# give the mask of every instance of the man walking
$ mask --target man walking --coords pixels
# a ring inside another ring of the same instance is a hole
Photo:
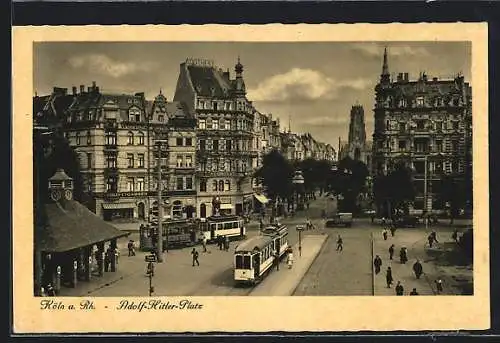
[[[128,256],[133,256],[137,255],[135,253],[134,242],[133,240],[129,240],[127,247],[128,247]]]
[[[192,255],[192,266],[195,266],[195,262],[196,263],[198,267],[200,265],[198,259],[199,254],[198,253],[195,248],[193,248],[191,253]]]
[[[404,288],[401,283],[402,282],[398,281],[396,287],[395,286],[395,291],[397,296],[402,296],[404,293]]]
[[[205,235],[203,235],[202,242],[203,247],[205,254],[207,251],[207,246],[206,248],[207,243],[207,239]]]
[[[407,260],[408,261],[406,249],[407,248],[403,247],[400,250],[400,263],[402,264],[406,264]]]
[[[395,250],[395,246],[393,243],[389,248],[389,254],[390,260],[393,260],[393,255]]]
[[[387,288],[390,288],[393,282],[392,272],[391,267],[388,267],[386,273],[386,278]]]
[[[452,238],[455,243],[458,243],[458,231],[455,227],[453,234],[452,233]]]
[[[430,248],[432,248],[434,242],[436,243],[440,243],[437,240],[437,235],[435,231],[432,231],[430,235],[429,233],[428,240]]]
[[[380,257],[378,256],[380,255],[376,255],[375,259],[374,260],[375,274],[378,274],[380,272],[382,264],[382,261]]]
[[[409,295],[413,296],[418,295],[419,295],[419,294],[416,289],[417,288],[413,288],[413,289],[410,293]]]
[[[386,228],[384,228],[382,233],[383,235],[383,239],[386,240],[387,240],[388,236],[388,232]]]
[[[390,223],[389,226],[390,224],[390,228],[391,236],[393,237],[395,236],[396,228],[394,224],[395,223]]]
[[[338,235],[337,243],[337,247],[336,251],[342,251],[343,249],[343,241],[340,235]]]
[[[440,279],[439,279],[435,280],[435,281],[437,293],[438,295],[442,293],[443,291],[443,287],[442,280]]]
[[[417,279],[419,279],[423,272],[423,268],[421,264],[418,259],[417,259],[413,266],[413,270]]]

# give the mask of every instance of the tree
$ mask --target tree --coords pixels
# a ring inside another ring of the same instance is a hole
[[[375,201],[377,205],[379,215],[388,217],[392,217],[396,209],[399,209],[406,213],[408,212],[408,203],[414,201],[415,195],[415,190],[412,179],[412,171],[402,163],[398,163],[388,175],[379,175],[374,179],[373,190]]]
[[[327,181],[327,193],[335,195],[340,198],[339,205],[339,211],[354,212],[359,211],[357,199],[362,192],[366,190],[366,178],[368,175],[368,170],[366,166],[363,162],[347,157],[338,162],[336,170],[330,172],[330,176]]]
[[[294,170],[292,166],[278,150],[274,149],[263,157],[262,167],[255,172],[254,177],[260,179],[267,190],[267,194],[271,199],[275,200],[277,196],[284,198],[289,197],[292,191],[292,186],[291,181],[293,176]]]
[[[467,181],[463,179],[462,175],[444,175],[441,179],[439,185],[438,199],[443,203],[449,205],[449,212],[451,224],[452,224],[454,219],[459,215],[460,209],[464,207],[467,199]]]

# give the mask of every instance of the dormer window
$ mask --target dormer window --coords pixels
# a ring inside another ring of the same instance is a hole
[[[416,100],[416,105],[419,107],[423,107],[424,105],[424,97],[417,97]]]

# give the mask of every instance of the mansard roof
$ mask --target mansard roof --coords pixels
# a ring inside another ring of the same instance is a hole
[[[411,99],[416,97],[420,94],[427,96],[429,98],[443,98],[445,99],[450,98],[455,94],[461,94],[462,92],[460,84],[463,83],[463,87],[465,87],[465,92],[467,97],[471,97],[471,88],[468,82],[464,82],[462,77],[456,77],[458,78],[445,80],[433,79],[408,81],[392,82],[391,85],[392,95],[398,97],[403,97]]]
[[[214,97],[221,98],[229,97],[233,88],[233,84],[229,78],[225,76],[221,69],[214,68],[216,67],[195,65],[188,65],[187,68],[189,75],[195,91],[198,96]]]

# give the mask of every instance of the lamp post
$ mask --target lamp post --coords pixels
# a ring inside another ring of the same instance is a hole
[[[298,232],[299,238],[299,248],[298,246],[299,252],[299,256],[301,256],[301,252],[302,248],[301,243],[301,233],[304,229],[304,227],[299,225],[295,227]]]
[[[157,194],[158,200],[157,198],[158,204],[158,225],[157,236],[158,234],[157,247],[158,250],[157,255],[157,262],[159,263],[163,262],[163,236],[162,231],[163,209],[162,198],[161,165],[161,161],[162,149],[163,145],[167,143],[167,140],[158,139],[154,141],[157,148]],[[168,248],[168,229],[166,237],[167,238],[166,245]]]
[[[301,170],[296,170],[295,173],[294,177],[292,178],[292,182],[294,186],[294,188],[296,195],[296,199],[297,207],[296,205],[297,211],[299,208],[299,190],[302,185],[303,187],[304,182],[304,178],[302,175],[302,174]]]

